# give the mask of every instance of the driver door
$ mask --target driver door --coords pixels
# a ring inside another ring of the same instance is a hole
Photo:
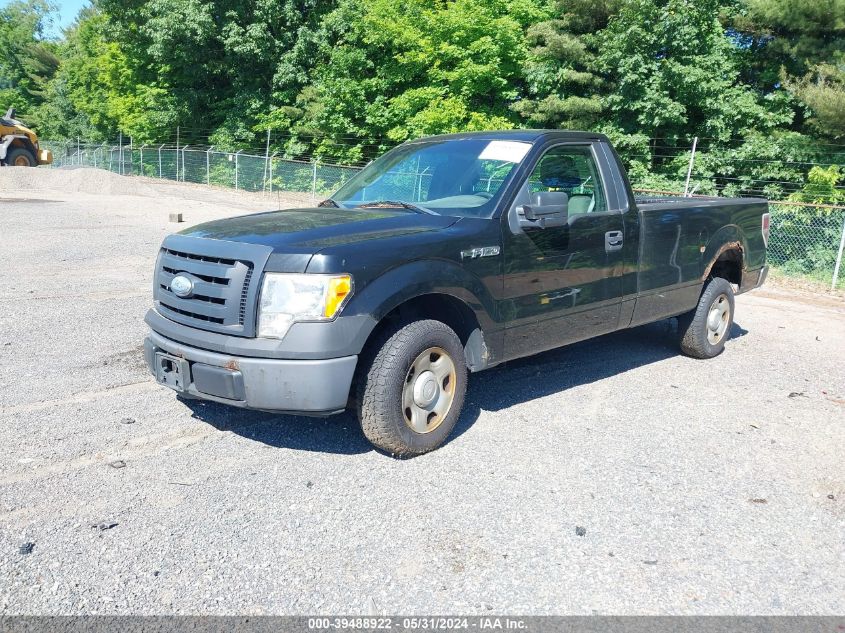
[[[595,152],[590,144],[562,144],[551,147],[542,155],[521,187],[503,226],[503,239],[505,262],[503,288],[508,324],[505,334],[505,357],[516,358],[616,330],[620,317],[622,290],[623,216],[620,210],[608,209],[607,196]],[[563,225],[544,228],[519,226],[520,207],[538,199],[537,192],[565,192],[568,197],[568,216]]]

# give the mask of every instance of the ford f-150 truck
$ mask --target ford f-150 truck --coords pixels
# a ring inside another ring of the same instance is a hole
[[[280,413],[327,415],[355,408],[365,436],[378,448],[397,456],[425,453],[441,445],[454,427],[462,409],[469,373],[481,371],[506,361],[644,323],[677,316],[681,351],[701,359],[719,355],[731,333],[735,296],[764,282],[769,220],[765,199],[687,198],[635,199],[619,158],[606,137],[595,133],[555,131],[506,131],[437,136],[404,143],[367,166],[317,207],[254,214],[202,224],[165,238],[159,252],[154,276],[154,304],[147,314],[146,362],[158,381],[187,397]]]

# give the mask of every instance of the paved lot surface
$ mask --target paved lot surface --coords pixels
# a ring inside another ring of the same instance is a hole
[[[142,366],[141,345],[156,247],[168,231],[167,212],[183,211],[189,223],[274,205],[276,201],[188,187],[149,184],[126,196],[110,183],[107,196],[65,192],[41,178],[24,186],[0,175],[0,269],[0,613],[298,613],[747,614],[842,613],[845,601],[845,301],[772,287],[738,298],[734,338],[721,358],[694,361],[677,354],[672,322],[657,323],[527,359],[472,377],[466,411],[451,442],[432,454],[400,462],[370,450],[350,415],[320,420],[246,413],[214,405],[186,405],[152,382]]]

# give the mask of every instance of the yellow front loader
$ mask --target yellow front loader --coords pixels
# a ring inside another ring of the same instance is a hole
[[[51,164],[53,159],[51,151],[40,149],[37,135],[15,118],[15,108],[10,108],[4,117],[0,117],[0,165],[13,166],[34,167],[40,165]]]

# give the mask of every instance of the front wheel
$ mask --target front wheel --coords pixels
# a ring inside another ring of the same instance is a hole
[[[734,306],[734,295],[732,285],[724,278],[713,278],[706,285],[694,310],[678,317],[678,329],[681,350],[687,355],[697,358],[713,358],[722,352],[727,341],[733,324]]]
[[[364,434],[370,442],[380,449],[397,456],[415,455],[431,451],[442,444],[455,426],[463,405],[467,382],[467,374],[463,345],[453,330],[440,321],[422,320],[410,323],[383,337],[364,363],[357,387],[358,416]]]
[[[7,155],[4,163],[9,166],[28,167],[37,167],[37,161],[34,155],[30,151],[25,148],[17,147],[12,147],[8,149]]]

